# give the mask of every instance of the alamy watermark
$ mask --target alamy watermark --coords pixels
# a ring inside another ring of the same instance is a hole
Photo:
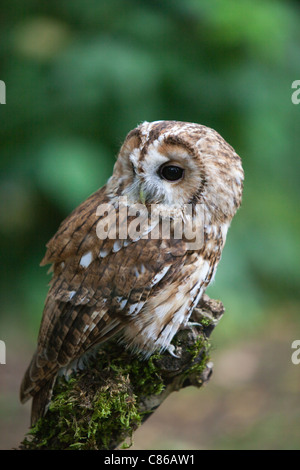
[[[291,360],[294,365],[299,365],[300,363],[300,340],[294,340],[291,346],[292,349],[294,349],[296,350],[292,353]]]
[[[0,80],[0,104],[6,104],[6,86],[4,81]]]
[[[291,96],[291,100],[294,105],[298,105],[300,102],[300,80],[297,80],[293,81],[291,86],[293,90],[294,88],[295,90]]]
[[[6,346],[4,341],[0,340],[0,364],[6,364]]]
[[[132,204],[128,202],[127,197],[123,196],[118,198],[118,202],[114,204],[112,203],[100,204],[97,208],[96,214],[99,218],[96,228],[97,237],[102,240],[109,239],[116,241],[114,251],[118,251],[122,245],[121,239],[134,242],[140,239],[184,240],[189,250],[197,250],[202,248],[204,241],[204,231],[205,223],[204,216],[205,212],[201,204],[188,204],[181,206],[171,208],[162,204],[151,204],[147,206],[141,203]]]

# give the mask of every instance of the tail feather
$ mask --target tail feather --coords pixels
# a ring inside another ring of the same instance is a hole
[[[20,390],[20,401],[23,403],[27,402],[32,396],[33,399],[32,404],[31,421],[31,425],[34,425],[40,417],[44,415],[51,399],[52,393],[56,378],[55,370],[51,370],[51,366],[44,367],[36,351],[23,378]],[[50,369],[52,373],[49,374]]]
[[[34,396],[32,401],[31,414],[31,426],[34,426],[39,419],[44,416],[48,409],[51,399],[53,389],[56,377],[46,383]]]
[[[26,402],[33,396],[36,385],[33,379],[32,378],[31,372],[35,367],[37,354],[35,353],[26,371],[21,384],[20,391],[20,399],[21,403],[25,403]]]

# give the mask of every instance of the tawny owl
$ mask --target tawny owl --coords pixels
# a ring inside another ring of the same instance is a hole
[[[129,133],[121,149],[111,177],[105,186],[96,192],[71,213],[47,245],[47,251],[41,265],[52,263],[53,274],[40,328],[37,348],[21,385],[21,402],[33,397],[32,418],[33,423],[44,413],[58,372],[68,367],[105,341],[114,336],[126,346],[149,357],[154,351],[172,350],[171,342],[178,329],[188,323],[190,315],[214,276],[225,241],[229,225],[241,202],[243,182],[243,172],[240,159],[231,146],[215,131],[202,125],[173,121],[143,122]],[[182,221],[181,231],[177,229]]]

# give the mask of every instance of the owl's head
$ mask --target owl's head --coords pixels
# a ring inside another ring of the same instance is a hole
[[[171,121],[156,121],[151,123],[144,122],[128,134],[121,148],[114,170],[112,178],[108,182],[108,193],[128,198],[129,203],[161,204],[170,207],[181,207],[188,204],[203,204],[211,214],[212,219],[231,219],[241,203],[243,180],[243,172],[240,159],[231,146],[214,130],[199,124]]]

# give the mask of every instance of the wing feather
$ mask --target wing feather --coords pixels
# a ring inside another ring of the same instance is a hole
[[[165,240],[137,239],[118,240],[118,247],[113,239],[99,239],[97,235],[97,224],[101,217],[96,214],[99,204],[108,202],[104,187],[95,193],[82,204],[62,223],[57,232],[47,245],[47,251],[40,265],[53,263],[53,276],[46,301],[38,339],[38,347],[22,385],[22,394],[23,400],[36,393],[62,367],[66,366],[86,352],[96,344],[107,340],[122,330],[130,318],[138,314],[147,303],[149,297],[162,290],[176,269],[178,274],[185,261],[186,251],[181,240]]]

